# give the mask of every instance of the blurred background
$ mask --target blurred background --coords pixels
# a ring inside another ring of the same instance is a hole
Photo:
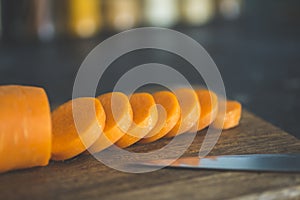
[[[300,128],[299,124],[300,116],[300,0],[146,0],[0,0],[0,84],[15,84],[34,85],[44,87],[48,93],[53,108],[71,98],[73,84],[78,68],[85,57],[94,47],[107,38],[121,31],[137,27],[154,26],[171,28],[188,35],[203,45],[218,66],[224,81],[228,97],[241,101],[245,108],[253,112],[259,116],[300,138]],[[184,60],[170,53],[162,51],[147,49],[126,54],[115,61],[105,73],[104,78],[100,80],[101,84],[101,92],[110,91],[115,83],[122,74],[134,66],[145,63],[156,62],[174,67],[190,79],[192,83],[197,84],[199,78],[190,72],[191,65]]]

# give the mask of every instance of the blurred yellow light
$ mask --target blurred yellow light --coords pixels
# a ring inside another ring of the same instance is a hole
[[[130,28],[134,26],[134,22],[135,22],[134,16],[130,15],[132,14],[126,13],[120,13],[120,15],[116,16],[114,20],[114,26],[118,28],[116,29],[122,30],[126,30],[124,29]]]
[[[84,37],[89,37],[93,35],[96,31],[97,26],[94,20],[90,19],[83,19],[79,21],[78,21],[76,25],[76,31],[79,36]]]
[[[106,4],[107,8],[106,10],[107,26],[113,29],[120,31],[128,29],[133,27],[139,23],[139,19],[140,15],[139,10],[140,8],[140,4],[139,0],[107,0]]]
[[[101,22],[100,1],[98,0],[70,0],[70,21],[72,32],[81,37],[89,37],[95,34],[100,28]]]
[[[194,25],[201,25],[207,23],[213,16],[215,12],[214,6],[214,2],[211,0],[184,0],[183,2],[182,9],[184,21],[189,24]]]

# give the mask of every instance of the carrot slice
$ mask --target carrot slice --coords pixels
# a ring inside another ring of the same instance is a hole
[[[117,92],[110,93],[104,94],[98,97],[103,107],[106,114],[106,122],[105,127],[103,132],[94,144],[89,148],[89,152],[92,153],[98,152],[110,146],[122,137],[132,124],[132,120],[133,116],[132,109],[128,98],[124,93]]]
[[[198,97],[199,103],[200,103],[201,111],[200,117],[198,122],[197,131],[199,131],[205,128],[211,124],[215,119],[217,115],[218,105],[218,99],[217,95],[213,92],[205,89],[200,89],[195,91]]]
[[[132,124],[127,133],[123,136],[115,144],[121,148],[125,148],[137,142],[138,141],[151,131],[151,130],[155,125],[157,121],[158,115],[157,110],[154,99],[152,95],[147,93],[135,93],[137,94],[133,94],[130,98],[130,103],[132,108],[133,114],[133,120],[134,124]]]
[[[94,98],[85,97],[71,100],[54,110],[52,114],[53,131],[52,133],[53,137],[52,146],[52,160],[66,160],[78,155],[84,151],[94,143],[97,139],[101,133],[105,125],[105,120],[106,116],[103,108],[99,100]]]
[[[8,86],[0,86],[0,172],[3,172],[16,169],[27,168],[37,166],[44,166],[48,164],[51,153],[51,124],[50,109],[47,96],[45,92],[42,88],[25,86],[10,85]]]
[[[179,103],[176,97],[172,92],[166,91],[160,91],[162,92],[157,92],[153,94],[154,99],[156,103],[156,104],[161,105],[164,109],[165,110],[158,109],[158,121],[155,127],[151,130],[146,137],[139,141],[139,143],[146,144],[144,143],[149,143],[157,140],[161,138],[167,134],[176,124],[178,121],[180,117],[180,108]]]
[[[188,131],[192,129],[195,124],[199,122],[198,121],[200,114],[200,108],[201,110],[199,103],[198,98],[194,90],[186,88],[182,88],[175,91],[175,94],[179,102],[179,103],[181,110],[181,114],[180,118],[177,123],[165,137],[170,138]]]
[[[242,111],[242,107],[240,103],[236,101],[226,101],[226,108],[225,117],[224,114],[218,114],[216,119],[213,124],[214,127],[220,129],[224,129],[224,130],[232,128],[237,126],[239,123],[241,116]]]

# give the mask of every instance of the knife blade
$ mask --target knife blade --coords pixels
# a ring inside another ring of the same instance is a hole
[[[209,156],[201,158],[197,157],[186,157],[180,158],[170,164],[171,159],[154,160],[137,163],[146,166],[161,167],[186,168],[197,169],[225,170],[240,171],[259,171],[282,172],[300,172],[300,154],[246,154],[244,155],[229,155],[213,156]]]

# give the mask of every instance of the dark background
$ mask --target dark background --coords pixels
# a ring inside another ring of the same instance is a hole
[[[300,104],[300,2],[296,0],[246,0],[244,14],[236,21],[224,21],[217,18],[210,23],[200,27],[190,27],[182,24],[172,28],[188,35],[204,46],[216,63],[223,77],[228,98],[240,100],[245,108],[272,123],[300,138]],[[88,39],[60,38],[47,43],[30,40],[20,41],[2,39],[0,43],[0,84],[13,84],[36,85],[45,88],[49,96],[52,108],[71,98],[73,82],[77,71],[84,58],[97,44],[116,32],[104,32],[96,37]],[[134,65],[156,61],[175,67],[180,67],[182,71],[188,70],[188,64],[183,60],[169,53],[151,50],[146,50],[122,57],[114,63],[114,67],[107,74],[102,92],[108,91],[122,70]]]

